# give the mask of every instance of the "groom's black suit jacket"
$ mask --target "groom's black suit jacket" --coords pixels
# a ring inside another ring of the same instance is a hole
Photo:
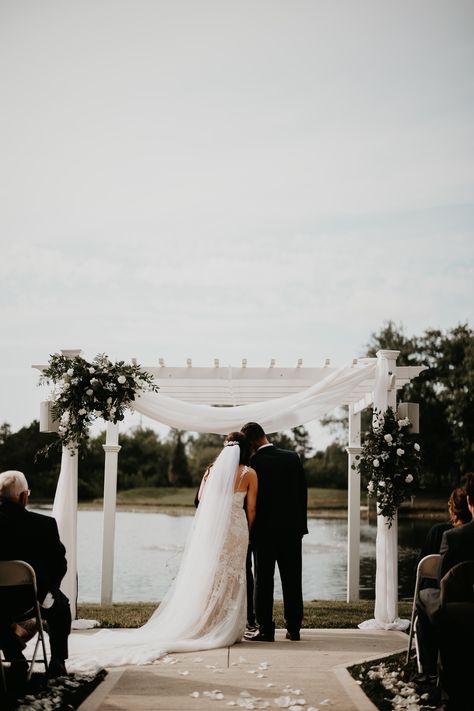
[[[67,568],[64,545],[60,541],[56,520],[49,516],[29,511],[19,504],[9,501],[0,503],[0,560],[23,560],[29,563],[35,571],[37,580],[38,596],[41,603],[47,592],[58,590]]]
[[[255,469],[258,479],[258,488],[256,514],[255,522],[252,528],[251,536],[252,544],[256,544],[271,539],[279,539],[294,535],[301,536],[308,533],[307,522],[307,483],[303,467],[299,456],[293,451],[280,449],[271,445],[259,449],[251,459],[251,466]]]

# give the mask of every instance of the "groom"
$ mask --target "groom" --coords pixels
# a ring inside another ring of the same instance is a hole
[[[296,641],[300,639],[300,629],[303,618],[302,573],[302,536],[307,533],[307,484],[301,460],[295,452],[276,448],[268,440],[262,426],[250,421],[242,427],[242,431],[250,441],[253,453],[250,463],[257,473],[258,488],[256,518],[251,533],[251,542],[254,553],[255,567],[255,611],[260,633],[248,639],[255,641],[274,641],[273,599],[275,564],[278,564],[283,592],[285,622],[287,630],[286,638]]]

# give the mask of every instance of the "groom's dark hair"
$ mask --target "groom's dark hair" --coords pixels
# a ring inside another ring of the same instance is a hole
[[[266,437],[264,429],[258,423],[252,422],[248,422],[241,428],[241,432],[245,434],[252,444]]]

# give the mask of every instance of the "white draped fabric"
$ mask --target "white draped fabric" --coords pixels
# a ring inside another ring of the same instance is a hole
[[[76,609],[77,587],[77,564],[76,560],[77,542],[77,498],[78,476],[78,461],[77,452],[72,453],[67,449],[63,447],[62,454],[60,474],[55,495],[52,513],[57,522],[60,538],[66,549],[67,571],[60,588],[70,601],[71,613],[74,620]]]
[[[331,373],[321,381],[301,392],[287,396],[262,402],[232,407],[214,407],[209,405],[195,404],[164,396],[159,393],[144,393],[134,401],[134,407],[136,411],[153,419],[174,428],[196,432],[208,432],[223,434],[238,430],[248,421],[258,422],[267,433],[286,430],[319,418],[331,410],[347,401],[347,397],[364,381],[373,376],[376,366],[373,362],[365,365],[343,367]]]

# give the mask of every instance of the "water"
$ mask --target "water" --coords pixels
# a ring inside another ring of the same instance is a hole
[[[160,601],[176,573],[185,541],[191,525],[192,516],[139,512],[117,512],[116,521],[114,579],[113,598],[115,602]],[[303,592],[305,600],[345,600],[347,571],[347,521],[339,519],[308,519],[309,534],[303,538]],[[101,511],[80,510],[78,514],[78,601],[83,602],[100,602],[103,518]],[[414,584],[414,570],[419,549],[433,521],[399,521],[399,599],[412,598]],[[360,597],[364,599],[375,599],[375,548],[376,526],[361,523]],[[282,599],[280,580],[276,574],[275,599]]]

